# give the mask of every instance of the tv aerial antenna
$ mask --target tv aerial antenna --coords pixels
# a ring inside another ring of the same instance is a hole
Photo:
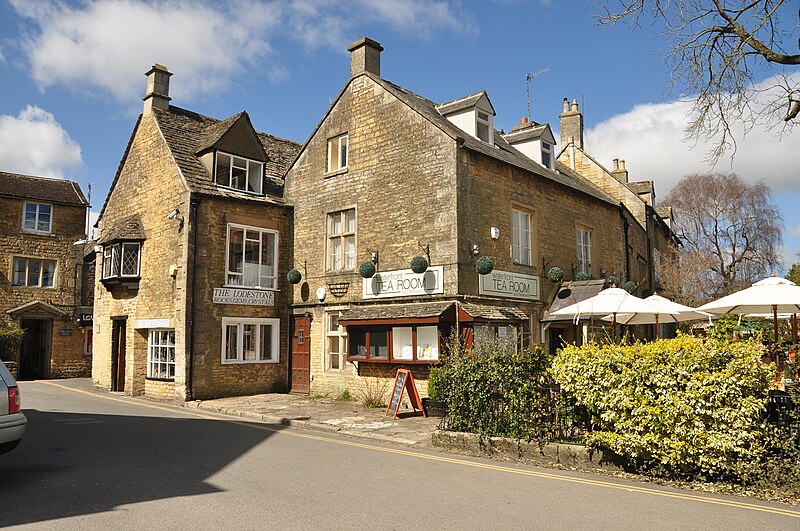
[[[530,91],[531,81],[536,77],[544,74],[549,71],[549,66],[536,72],[530,73],[525,74],[526,89],[527,109],[527,115],[529,121],[531,118],[531,96]]]

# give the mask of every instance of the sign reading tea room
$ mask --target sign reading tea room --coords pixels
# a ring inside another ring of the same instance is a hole
[[[443,293],[443,266],[435,266],[429,268],[423,274],[418,274],[409,269],[376,273],[372,278],[363,279],[363,299],[426,295]]]
[[[483,295],[489,295],[501,297],[536,301],[540,299],[539,288],[539,278],[534,276],[527,275],[498,270],[495,270],[488,274],[479,276],[479,293]]]

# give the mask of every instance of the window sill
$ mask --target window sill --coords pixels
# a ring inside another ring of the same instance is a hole
[[[344,167],[338,169],[329,171],[325,173],[324,172],[323,178],[327,178],[332,177],[339,175],[344,174],[348,172],[348,167]]]
[[[12,289],[36,289],[51,290],[56,288],[56,286],[38,286],[16,285],[12,285]]]
[[[280,362],[277,360],[248,360],[244,361],[236,360],[223,360],[221,365],[238,365],[261,364],[277,364]]]
[[[136,277],[110,277],[101,279],[101,283],[109,290],[114,286],[121,285],[133,290],[139,290],[139,285],[140,277],[138,276]]]
[[[39,231],[28,229],[21,229],[21,233],[25,234],[41,236],[55,236],[52,230],[48,231]]]
[[[147,382],[148,381],[165,382],[174,382],[176,378],[164,378],[150,377],[146,377]]]
[[[280,289],[276,288],[269,288],[250,286],[224,284],[223,287],[230,289],[242,289],[260,291],[267,291],[280,292]]]
[[[389,359],[355,358],[347,357],[347,363],[359,362],[378,363],[385,364],[406,365],[404,364],[425,365],[430,365],[438,363],[439,359],[423,360],[411,360]]]

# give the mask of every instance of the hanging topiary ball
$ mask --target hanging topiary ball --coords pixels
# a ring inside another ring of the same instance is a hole
[[[555,283],[562,282],[564,275],[564,271],[559,267],[552,267],[548,272],[548,277],[551,282]]]
[[[485,256],[481,256],[476,260],[475,265],[476,271],[481,275],[485,275],[491,273],[493,270],[493,262],[490,258]]]
[[[364,278],[372,278],[376,272],[376,268],[374,264],[370,261],[365,261],[359,266],[359,271],[360,275]]]
[[[420,256],[415,256],[410,262],[410,266],[413,272],[418,274],[422,274],[427,270],[428,266],[428,262],[424,257]]]
[[[287,280],[292,284],[298,284],[302,279],[302,275],[298,269],[291,269],[287,274]]]
[[[628,293],[633,294],[636,290],[638,288],[638,284],[636,282],[632,281],[628,281],[624,284],[624,288]]]
[[[606,285],[610,287],[619,287],[620,283],[620,280],[615,276],[610,276],[606,281]]]
[[[580,281],[586,281],[590,280],[590,276],[584,272],[580,272],[576,274],[575,279],[575,280]]]

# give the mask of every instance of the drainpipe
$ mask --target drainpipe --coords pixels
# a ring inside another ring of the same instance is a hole
[[[620,215],[623,221],[624,243],[625,265],[625,277],[627,280],[631,280],[630,264],[629,241],[629,222],[624,214],[624,210],[622,204],[620,204]]]
[[[199,208],[200,198],[193,193],[190,199],[189,213],[190,221],[191,239],[190,254],[188,258],[191,262],[191,277],[189,280],[189,287],[190,305],[189,336],[187,354],[188,369],[187,382],[187,395],[186,399],[190,400],[194,398],[193,387],[193,357],[195,338],[195,332],[194,325],[196,305],[195,303],[196,295],[195,291],[197,259],[196,258],[197,234],[198,230],[197,225],[197,212]]]

